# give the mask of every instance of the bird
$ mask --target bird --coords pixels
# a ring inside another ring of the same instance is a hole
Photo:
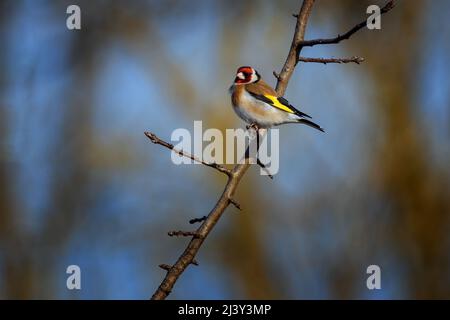
[[[272,87],[263,80],[258,72],[253,68],[249,66],[242,66],[237,69],[236,76],[232,85],[229,90],[231,95],[232,106],[237,115],[251,127],[256,127],[256,129],[265,129],[288,123],[301,123],[307,125],[323,132],[323,128],[311,120],[311,116],[298,110],[283,97],[279,96]]]

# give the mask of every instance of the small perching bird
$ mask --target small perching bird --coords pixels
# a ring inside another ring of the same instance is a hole
[[[294,107],[284,98],[278,96],[274,89],[261,79],[261,77],[257,71],[251,67],[247,66],[238,68],[234,82],[230,89],[231,97],[233,108],[237,115],[251,126],[255,126],[258,128],[268,128],[287,123],[302,123],[324,132],[320,126],[310,120],[310,116],[298,110]]]

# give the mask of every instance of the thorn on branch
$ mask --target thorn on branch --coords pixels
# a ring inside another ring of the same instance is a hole
[[[210,218],[212,223],[204,225],[201,234],[180,232],[173,232],[172,235],[187,235],[196,237],[191,240],[185,250],[177,261],[173,266],[165,265],[159,265],[163,269],[169,271],[151,298],[154,300],[161,300],[166,298],[179,278],[190,264],[198,265],[194,259],[200,248],[204,240],[221,217],[229,202],[225,202],[226,200],[231,201],[227,196],[232,197],[233,193],[241,178],[245,173],[249,166],[249,162],[235,166],[234,170],[221,169],[216,169],[227,174],[229,178],[225,189],[213,210],[209,213],[208,218],[192,219],[190,223],[203,221]],[[306,46],[313,46],[319,44],[326,44],[337,43],[344,39],[348,38],[367,24],[365,20],[342,35],[335,38],[304,41],[304,36],[308,20],[315,0],[304,0],[299,13],[292,43],[286,61],[281,70],[281,74],[273,73],[278,80],[276,87],[276,92],[280,97],[284,94],[296,65],[301,49]],[[166,147],[170,145],[157,138],[156,135],[146,132],[146,135],[152,142],[161,144]],[[380,13],[385,13],[395,6],[392,0],[383,8]],[[211,164],[202,163],[213,168],[215,166]],[[354,63],[362,62],[362,60],[358,60]],[[189,156],[180,151],[182,155]]]
[[[294,13],[292,15],[294,18],[298,18],[300,16],[298,14]]]
[[[242,211],[242,209],[239,203],[235,200],[231,198],[229,198],[229,202],[235,206],[238,210]]]
[[[191,264],[196,265],[194,266],[199,266],[199,264],[195,259],[191,261]]]
[[[204,216],[200,218],[194,218],[190,220],[189,221],[190,225],[191,224],[202,222],[206,220],[207,218],[207,216]]]
[[[167,264],[160,264],[159,267],[164,270],[168,271],[173,267]]]
[[[354,34],[360,30],[367,26],[367,20],[365,19],[353,27],[343,34],[339,34],[334,38],[307,40],[301,41],[296,45],[301,48],[306,47],[311,47],[317,45],[332,44],[336,44],[348,39]],[[385,14],[395,7],[394,0],[390,0],[380,11],[381,14]]]
[[[198,236],[197,232],[193,231],[171,231],[167,233],[170,237],[177,236],[177,237],[180,236],[188,237],[191,236],[196,237]]]
[[[381,10],[382,14],[383,13],[387,12],[395,7],[395,5],[396,5],[394,0],[390,0]]]

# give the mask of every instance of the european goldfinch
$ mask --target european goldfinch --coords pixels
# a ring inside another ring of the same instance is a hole
[[[238,68],[234,82],[230,89],[231,97],[233,108],[239,117],[252,126],[257,126],[257,128],[268,128],[287,123],[302,123],[324,132],[320,126],[310,120],[310,116],[298,110],[294,107],[283,97],[278,97],[274,89],[261,79],[261,77],[257,71],[251,67],[247,66]]]

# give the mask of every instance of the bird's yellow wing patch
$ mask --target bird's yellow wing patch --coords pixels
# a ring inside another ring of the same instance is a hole
[[[289,113],[295,113],[294,109],[293,111],[289,106],[287,106],[279,101],[279,100],[276,96],[264,94],[264,97],[271,101],[271,103],[270,104],[275,107]]]
[[[302,118],[312,118],[309,115],[298,110],[293,106],[289,103],[289,101],[282,97],[277,97],[277,96],[265,93],[266,94],[259,94],[249,91],[248,91],[254,98],[264,102],[278,109],[288,113],[294,114]]]

